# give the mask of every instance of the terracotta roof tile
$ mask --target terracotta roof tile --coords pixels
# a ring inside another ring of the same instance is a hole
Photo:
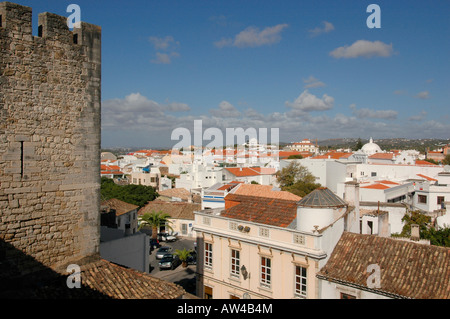
[[[429,181],[437,181],[437,179],[432,178],[428,176],[421,174],[417,174],[417,176],[421,177]]]
[[[360,287],[365,290],[370,290],[376,293],[385,294],[391,297],[426,299],[450,299],[450,248],[427,245],[381,237],[374,235],[364,235],[344,232],[332,253],[327,263],[318,273],[318,277],[327,280]],[[380,267],[381,285],[379,289],[368,287],[367,281],[370,274],[366,268],[372,264],[376,264]]]
[[[133,205],[117,199],[109,199],[111,200],[103,201],[100,206],[104,206],[109,208],[110,209],[115,209],[116,211],[116,216],[119,216],[139,208],[139,206]]]
[[[296,217],[297,211],[297,201],[281,199],[259,197],[255,196],[248,196],[232,194],[228,194],[225,198],[227,208],[221,213],[221,216],[247,221],[282,227],[287,227],[293,222]]]
[[[368,157],[371,159],[388,159],[392,160],[394,156],[394,153],[378,153],[374,154]]]
[[[237,187],[231,191],[231,193],[239,195],[252,196],[283,199],[287,200],[300,201],[302,198],[292,193],[285,191],[274,191],[273,186],[269,185],[246,184],[242,184]]]
[[[276,173],[276,170],[273,168],[250,167],[244,167],[242,168],[235,167],[231,168],[224,168],[232,174],[237,177],[253,176],[266,175],[272,175]]]
[[[29,299],[145,299],[175,299],[182,298],[186,293],[184,289],[176,284],[159,279],[147,274],[135,270],[122,267],[95,256],[90,262],[84,262],[80,263],[80,269],[81,287],[70,289],[67,285],[68,274],[63,266],[59,271],[53,270],[48,268],[36,274],[31,274],[26,278],[2,278],[2,284],[0,287],[0,298],[4,298]]]

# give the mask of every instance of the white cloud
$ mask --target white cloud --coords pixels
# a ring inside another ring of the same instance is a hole
[[[155,64],[169,64],[172,62],[172,58],[177,57],[179,57],[179,55],[177,52],[173,52],[169,54],[168,53],[164,53],[156,52],[156,59],[152,59],[151,62]]]
[[[421,91],[423,92],[419,92],[415,97],[419,99],[428,99],[430,98],[429,91]]]
[[[229,38],[222,38],[221,40],[214,42],[214,45],[218,48],[222,48],[228,46],[232,46],[233,44],[233,40]]]
[[[388,45],[380,41],[376,41],[358,40],[350,46],[339,47],[331,52],[330,51],[330,55],[335,58],[354,58],[363,57],[367,58],[374,57],[390,57],[393,53],[393,44]]]
[[[309,93],[307,89],[293,102],[288,102],[290,101],[285,102],[286,106],[302,111],[306,112],[317,111],[324,111],[332,109],[334,102],[334,98],[324,94],[322,98],[319,98],[314,95]]]
[[[427,115],[427,112],[426,111],[422,111],[420,114],[416,115],[414,115],[408,118],[409,121],[421,121],[425,119]]]
[[[281,32],[289,26],[286,24],[279,24],[272,27],[266,27],[265,29],[261,30],[258,28],[252,26],[247,28],[236,35],[234,39],[228,38],[222,38],[221,40],[214,43],[215,47],[221,48],[227,46],[233,46],[241,48],[250,47],[256,47],[275,44],[281,41]]]
[[[333,24],[329,22],[325,21],[323,21],[323,27],[317,27],[308,31],[312,37],[314,37],[324,33],[327,33],[333,31],[335,28]]]
[[[304,78],[303,82],[306,84],[305,86],[306,90],[308,88],[315,88],[322,87],[326,86],[325,83],[324,83],[320,81],[316,78],[312,76],[309,77],[309,78],[305,80]]]
[[[155,50],[160,51],[167,51],[165,52],[156,52],[156,58],[151,60],[151,63],[160,64],[169,64],[172,62],[172,58],[178,57],[181,55],[177,52],[178,46],[179,48],[180,43],[171,36],[167,36],[163,38],[152,36],[148,39],[153,45]]]
[[[360,119],[366,118],[377,119],[383,119],[390,120],[397,119],[398,113],[397,111],[391,110],[372,110],[367,108],[357,109],[355,104],[349,105],[352,110],[353,115]]]
[[[107,100],[102,102],[102,138],[104,145],[117,146],[125,146],[144,145],[148,147],[171,147],[178,141],[171,141],[171,134],[175,128],[186,128],[192,132],[194,120],[203,120],[203,130],[213,127],[219,128],[225,136],[226,128],[267,128],[270,133],[270,128],[280,128],[280,142],[290,142],[304,137],[324,139],[332,137],[337,138],[365,136],[379,136],[377,138],[403,136],[413,138],[421,138],[425,136],[448,136],[450,125],[446,119],[425,121],[427,115],[425,111],[410,117],[408,121],[399,121],[394,125],[388,121],[398,116],[397,112],[392,110],[381,110],[357,109],[355,104],[350,105],[349,114],[338,114],[331,116],[324,112],[319,114],[311,113],[312,110],[322,110],[333,107],[334,99],[325,95],[321,99],[306,91],[296,100],[297,104],[288,102],[290,108],[285,111],[280,110],[269,113],[265,113],[253,108],[239,110],[227,101],[223,101],[215,108],[195,116],[187,112],[191,109],[187,104],[167,101],[160,103],[152,100],[139,93],[130,94],[124,98]],[[209,143],[205,140],[204,145]]]
[[[174,40],[175,39],[171,36],[167,36],[163,38],[155,37],[156,36],[151,36],[150,38],[149,36],[149,41],[153,44],[155,49],[158,50],[167,50],[170,48],[174,48],[179,46],[179,42]]]
[[[217,117],[226,118],[232,118],[239,117],[241,114],[232,104],[226,101],[222,101],[219,105],[219,109],[211,109],[210,112],[213,116]]]

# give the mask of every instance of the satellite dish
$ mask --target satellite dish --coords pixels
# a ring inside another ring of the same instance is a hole
[[[247,292],[243,294],[243,299],[251,299],[251,297],[249,293]]]
[[[444,172],[450,172],[450,165],[445,165],[444,168]]]

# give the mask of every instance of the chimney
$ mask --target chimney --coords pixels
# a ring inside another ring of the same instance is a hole
[[[360,215],[359,190],[360,192],[359,183],[353,181],[345,182],[344,199],[348,204],[349,206],[353,206],[354,208],[345,218],[345,230],[351,232],[356,233],[360,233],[360,222],[359,224]]]
[[[353,206],[359,210],[359,183],[354,181],[350,181],[345,183],[345,187],[344,200],[351,206]]]
[[[419,241],[420,237],[420,233],[419,226],[418,224],[412,224],[411,227],[411,237],[410,239],[414,241]]]

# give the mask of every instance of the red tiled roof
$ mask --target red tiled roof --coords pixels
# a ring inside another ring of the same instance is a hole
[[[429,181],[437,181],[437,179],[432,178],[428,176],[421,174],[416,174],[416,175],[425,179]]]
[[[283,199],[287,200],[300,201],[302,198],[292,193],[285,191],[274,191],[273,186],[269,185],[245,184],[241,184],[232,191],[233,194],[240,195],[260,197],[271,198]]]
[[[101,206],[104,206],[109,208],[110,209],[115,209],[116,211],[116,216],[119,216],[134,210],[136,210],[140,207],[135,205],[124,202],[120,200],[114,198],[101,202]]]
[[[276,170],[273,168],[250,167],[244,167],[242,168],[234,167],[232,168],[224,168],[227,170],[232,174],[236,176],[237,177],[254,176],[263,175],[271,175],[276,173]]]
[[[246,221],[282,227],[287,227],[293,222],[297,214],[297,201],[251,196],[246,196],[233,194],[229,194],[225,197],[226,205],[226,209],[222,211],[221,216]]]
[[[168,214],[173,219],[181,219],[194,220],[194,211],[198,211],[201,210],[201,204],[184,202],[168,202],[159,200],[155,200],[150,202],[145,206],[139,210],[138,215],[141,216],[147,213],[157,212],[161,211]]]
[[[374,154],[368,157],[371,159],[388,159],[392,160],[394,155],[394,153],[378,153]]]
[[[33,284],[22,286],[16,283],[8,286],[8,280],[2,280],[2,286],[0,290],[0,298],[7,298],[30,299],[71,299],[76,300],[87,299],[177,299],[189,296],[183,288],[177,284],[156,278],[146,273],[120,266],[99,258],[96,258],[90,262],[79,263],[81,274],[81,288],[69,289],[67,285],[67,276],[66,269],[55,271],[46,270],[46,274],[32,275],[31,281],[35,278],[39,285]]]
[[[375,293],[386,294],[391,297],[425,299],[450,299],[450,248],[427,245],[381,237],[374,235],[366,235],[344,232],[334,249],[327,263],[320,271],[317,276],[322,279],[371,291]],[[366,270],[371,265],[378,265],[380,270],[380,288],[369,288],[367,283],[371,273]]]
[[[376,189],[383,190],[388,189],[391,187],[383,184],[377,183],[376,183],[368,186],[366,186],[360,188],[371,189]]]
[[[420,160],[416,160],[415,163],[415,165],[424,165],[437,166],[436,164],[426,161]]]
[[[382,181],[377,181],[377,183],[386,184],[395,185],[399,185],[401,184],[392,181],[386,180],[380,180]]]

